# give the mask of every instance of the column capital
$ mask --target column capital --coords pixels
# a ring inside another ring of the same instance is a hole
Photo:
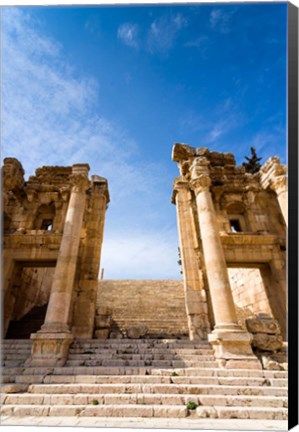
[[[190,170],[191,174],[191,187],[197,194],[204,191],[209,191],[211,183],[209,165],[210,163],[206,157],[202,156],[195,158],[192,163]]]
[[[70,176],[70,180],[72,185],[72,192],[83,193],[86,191],[89,185],[89,181],[87,177],[83,174],[73,174]]]
[[[283,192],[286,192],[287,190],[287,179],[286,175],[281,175],[271,179],[270,186],[270,188],[278,194],[276,195],[278,195]]]
[[[173,184],[173,192],[171,201],[174,205],[176,202],[176,196],[179,192],[184,191],[188,192],[190,189],[189,181],[185,179],[181,176],[177,177],[176,177]]]
[[[202,175],[192,180],[190,184],[192,189],[195,191],[196,195],[197,195],[202,192],[209,192],[210,190],[211,180],[209,176],[205,175]]]

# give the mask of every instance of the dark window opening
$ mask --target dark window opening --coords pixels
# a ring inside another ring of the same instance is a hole
[[[46,230],[50,231],[52,230],[52,226],[53,222],[51,219],[44,219],[42,222],[41,226],[41,230]]]
[[[241,228],[239,220],[230,220],[230,228],[231,232],[235,233],[236,232],[240,232],[242,231]]]

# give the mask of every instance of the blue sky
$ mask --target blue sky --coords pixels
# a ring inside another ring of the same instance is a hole
[[[105,268],[105,278],[134,279],[180,278],[177,253],[178,242],[175,207],[170,203],[173,179],[178,175],[176,164],[171,161],[171,149],[174,142],[183,142],[198,147],[208,147],[213,151],[233,152],[239,165],[250,152],[249,147],[253,145],[264,163],[269,156],[277,155],[286,163],[286,35],[287,3],[257,3],[126,6],[70,7],[2,7],[2,157],[13,156],[22,161],[27,177],[38,167],[45,165],[67,165],[88,161],[92,173],[108,178],[111,200],[107,213],[101,266]]]

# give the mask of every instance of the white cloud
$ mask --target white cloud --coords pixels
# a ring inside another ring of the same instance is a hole
[[[148,50],[152,53],[158,52],[165,53],[171,49],[179,31],[188,25],[188,22],[186,18],[180,14],[173,16],[163,16],[153,21],[150,27],[148,34]]]
[[[181,277],[178,262],[178,253],[177,248],[172,245],[177,243],[172,232],[156,233],[137,232],[133,230],[125,233],[116,231],[116,232],[105,234],[105,246],[102,256],[102,266],[105,270],[105,279],[132,279],[132,263],[134,263],[134,279],[156,279],[152,275],[163,274],[164,279],[178,279]],[[158,249],[159,253],[154,253],[157,249],[157,244],[160,245]],[[113,273],[110,272],[113,268]]]
[[[122,40],[125,44],[133,48],[137,49],[138,47],[138,42],[137,38],[138,34],[138,26],[134,24],[128,23],[123,23],[118,29],[117,34],[118,38]]]
[[[125,268],[129,278],[142,277],[142,268],[150,269],[146,262],[152,263],[152,278],[167,277],[176,274],[177,262],[165,257],[166,253],[170,255],[177,252],[176,227],[171,230],[172,237],[165,230],[162,221],[160,229],[155,229],[161,220],[156,209],[169,203],[169,196],[165,196],[165,179],[162,175],[164,167],[156,163],[136,162],[136,154],[140,156],[137,143],[117,124],[102,114],[97,98],[98,83],[91,77],[78,77],[70,65],[65,62],[63,48],[60,44],[45,36],[29,15],[16,8],[2,10],[2,157],[16,157],[23,165],[27,176],[33,174],[36,168],[45,165],[72,165],[73,163],[86,162],[91,165],[91,174],[97,174],[108,178],[111,201],[107,215],[108,232],[115,233],[120,226],[122,227],[121,237],[115,236],[103,246],[109,248],[105,266],[111,277],[115,277],[117,269],[115,261],[117,257],[120,268]],[[135,224],[139,226],[138,239],[128,236]],[[147,261],[127,260],[126,250],[130,252],[130,256],[142,256]],[[170,236],[175,244],[171,248]],[[117,241],[125,246],[118,248]],[[149,245],[142,249],[141,244]],[[120,263],[123,258],[125,266]],[[118,272],[117,277],[123,277]],[[146,225],[150,221],[152,226]]]

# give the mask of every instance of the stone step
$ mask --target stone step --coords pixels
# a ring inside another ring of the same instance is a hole
[[[178,418],[185,417],[189,414],[187,408],[183,406],[151,405],[141,405],[129,404],[127,405],[65,405],[61,406],[39,405],[22,405],[18,406],[12,405],[3,405],[1,408],[1,413],[2,415],[18,417],[29,416],[85,416],[89,417],[93,416],[102,417],[155,417]]]
[[[287,420],[288,416],[288,408],[258,407],[239,407],[217,406],[213,407],[205,406],[199,406],[194,413],[196,417],[203,418],[235,419],[252,419],[259,420],[257,419],[268,420]]]
[[[102,394],[111,393],[123,394],[132,393],[154,393],[177,394],[193,394],[197,395],[208,394],[233,395],[264,396],[268,396],[287,397],[287,388],[277,387],[253,386],[249,387],[245,386],[231,386],[227,385],[215,386],[210,385],[174,384],[96,384],[80,383],[78,384],[33,384],[29,386],[28,391],[30,393],[59,394],[90,393]]]
[[[217,377],[212,377],[198,376],[194,377],[190,376],[177,377],[173,376],[137,375],[118,376],[112,375],[103,376],[91,375],[46,375],[43,380],[44,383],[85,383],[96,384],[119,383],[170,383],[172,382],[176,384],[209,384],[214,385],[259,386],[287,387],[288,383],[288,379],[267,379],[263,378]]]
[[[43,367],[25,368],[23,373],[24,375],[49,374],[53,372],[54,375],[63,375],[67,376],[72,375],[94,375],[101,376],[105,375],[114,376],[129,376],[133,375],[148,376],[170,376],[177,375],[181,377],[189,376],[192,377],[196,376],[203,377],[225,377],[256,378],[279,379],[283,380],[288,378],[287,371],[243,369],[233,369],[207,368],[167,368],[135,367],[89,367],[85,366],[77,367],[65,367],[54,367],[56,368]],[[3,371],[8,374],[17,374],[24,368],[3,368]]]
[[[18,367],[22,367],[24,364],[26,360],[26,357],[25,359],[13,360],[6,360],[2,362],[1,366],[4,367],[13,368]]]
[[[91,347],[114,346],[125,346],[123,345],[134,346],[164,347],[191,348],[197,348],[206,347],[211,349],[211,344],[206,341],[191,341],[188,339],[181,340],[177,339],[135,339],[124,338],[120,339],[92,339],[76,340],[71,344],[71,348]]]
[[[1,373],[2,371],[2,376],[8,375],[15,376],[19,374],[22,374],[24,370],[24,367],[14,367],[10,368],[8,367],[4,367],[6,368],[2,368]]]
[[[69,360],[73,360],[91,358],[115,358],[130,359],[141,360],[145,358],[150,358],[156,360],[168,360],[166,359],[177,360],[183,359],[186,360],[193,360],[199,358],[202,360],[214,360],[215,358],[212,350],[195,350],[198,352],[190,351],[189,349],[187,353],[168,350],[162,350],[153,349],[149,350],[122,350],[97,350],[93,351],[89,350],[80,352],[70,352],[68,356]],[[5,354],[6,357],[14,355],[12,354]]]
[[[2,405],[0,414],[8,416],[79,416],[116,417],[147,417],[182,418],[192,414],[198,418],[208,417],[213,418],[253,419],[286,420],[288,411],[287,408],[257,407],[230,407],[218,406],[214,407],[206,406],[199,406],[194,413],[183,406],[169,405],[149,405],[128,404],[124,405],[68,405],[60,406],[38,405],[23,405],[19,406],[11,405]]]
[[[69,357],[73,357],[81,355],[104,355],[108,357],[112,355],[139,355],[168,356],[168,355],[175,356],[193,356],[210,355],[214,355],[213,350],[209,349],[180,349],[174,350],[170,349],[156,348],[146,349],[148,348],[132,348],[128,349],[114,348],[115,349],[107,348],[95,348],[86,350],[80,349],[70,349],[69,353]]]
[[[2,361],[6,362],[11,360],[13,361],[26,360],[30,355],[30,351],[29,353],[23,354],[16,353],[14,354],[9,354],[3,353],[2,356]]]
[[[85,359],[87,360],[68,360],[65,366],[68,367],[91,366],[117,366],[140,367],[145,367],[150,366],[159,368],[166,367],[170,368],[171,367],[177,368],[188,367],[205,367],[209,368],[218,366],[218,363],[214,360],[193,361],[189,360],[134,360],[112,359],[97,359],[91,360]]]
[[[182,405],[186,406],[191,401],[200,406],[228,406],[273,407],[280,408],[288,406],[288,398],[281,398],[265,396],[256,396],[252,397],[246,396],[199,395],[201,396],[174,394],[176,395],[162,394],[146,394],[142,393],[130,394],[106,394],[102,395],[88,394],[32,394],[24,393],[26,394],[6,394],[1,396],[1,404],[12,405],[86,405],[94,404],[107,405],[139,404],[140,405]]]

